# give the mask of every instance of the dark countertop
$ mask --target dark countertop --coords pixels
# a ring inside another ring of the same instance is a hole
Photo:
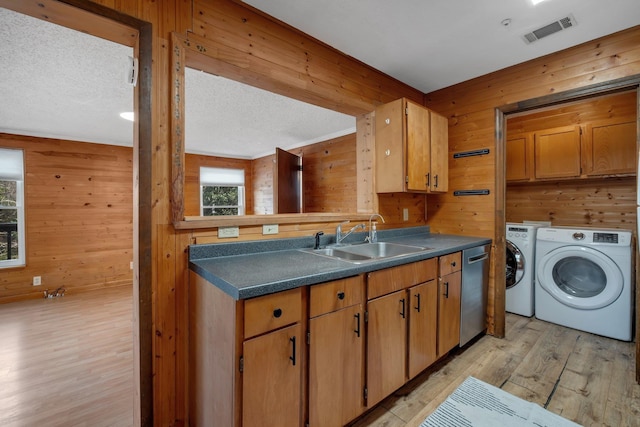
[[[245,299],[305,286],[348,277],[368,272],[431,258],[477,246],[491,243],[491,239],[485,238],[430,233],[428,226],[378,231],[378,241],[426,247],[427,250],[398,257],[370,261],[360,264],[322,256],[299,250],[312,248],[314,244],[314,237],[268,240],[264,241],[193,245],[189,249],[189,265],[192,270],[237,300]],[[345,241],[350,242],[362,242],[367,233],[354,233]],[[335,242],[335,235],[322,236],[321,246]]]

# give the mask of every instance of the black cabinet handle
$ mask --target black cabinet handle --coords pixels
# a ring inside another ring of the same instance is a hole
[[[356,329],[353,331],[356,333],[357,337],[360,337],[360,313],[358,313],[354,315],[354,316],[356,320]]]
[[[417,300],[417,306],[414,308],[418,311],[416,312],[420,312],[421,306],[421,296],[419,293],[415,295]]]
[[[341,291],[342,292],[338,292],[337,297],[339,300],[343,300],[345,297],[345,293]]]
[[[294,336],[290,338],[290,342],[292,343],[292,355],[288,358],[292,361],[292,365],[295,366],[296,364],[296,337]]]
[[[445,293],[444,294],[445,298],[448,298],[449,284],[448,282],[444,282],[445,289]]]
[[[435,175],[434,178],[435,182],[434,184],[434,188],[437,188],[438,186],[438,175]]]
[[[400,314],[404,320],[405,316],[405,299],[403,298],[400,300],[401,304],[401,310]]]
[[[430,173],[427,173],[426,176],[426,187],[429,187],[430,185]]]
[[[451,266],[454,267],[456,266],[456,262],[454,260],[452,263],[451,261]]]
[[[273,315],[276,319],[277,318],[281,317],[282,313],[282,310],[279,308],[278,308],[273,311]]]

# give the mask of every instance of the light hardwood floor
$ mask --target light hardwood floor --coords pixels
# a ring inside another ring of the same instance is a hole
[[[0,426],[131,426],[133,409],[132,302],[131,288],[123,287],[99,292],[70,294],[58,299],[38,300],[0,305]],[[507,336],[503,339],[484,336],[471,345],[455,351],[433,368],[422,374],[355,423],[354,427],[375,426],[398,427],[418,426],[467,376],[471,375],[586,426],[640,426],[640,386],[635,381],[635,345],[507,313]]]
[[[133,425],[133,383],[132,287],[120,287],[108,290],[65,295],[61,298],[32,300],[0,305],[0,426],[22,427],[31,426],[112,426],[125,427]]]
[[[416,378],[392,396],[383,401],[381,405],[353,424],[354,427],[373,426],[398,427],[418,426],[468,376],[473,376],[519,397],[536,403],[552,412],[585,426],[640,426],[640,386],[635,381],[635,344],[615,340],[508,313],[506,338],[502,339],[484,336],[471,345],[455,351],[435,366]]]

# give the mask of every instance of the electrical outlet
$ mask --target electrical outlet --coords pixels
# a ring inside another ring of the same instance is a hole
[[[40,286],[41,284],[41,276],[34,276],[33,279],[33,286]]]
[[[279,230],[279,228],[278,224],[275,224],[271,225],[263,225],[262,235],[269,235],[278,234]]]
[[[239,227],[235,226],[231,226],[233,227],[219,227],[218,230],[218,238],[228,238],[239,237]]]
[[[403,208],[403,221],[408,221],[409,217],[408,208]]]
[[[130,261],[130,270],[133,270],[134,268],[134,262],[132,261]]]

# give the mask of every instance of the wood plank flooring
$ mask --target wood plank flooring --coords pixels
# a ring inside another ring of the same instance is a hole
[[[640,426],[640,386],[635,381],[635,344],[619,341],[508,313],[505,339],[484,336],[471,345],[455,351],[435,366],[419,376],[360,419],[353,423],[353,427],[375,426],[396,427],[417,427],[468,376],[473,376],[521,398],[534,402],[551,411],[585,426]]]
[[[130,285],[111,289],[67,295],[53,299],[40,299],[0,305],[0,425],[5,427],[42,426],[112,426],[125,427],[133,425],[134,379],[133,375],[132,290]]]
[[[131,426],[133,417],[132,297],[129,286],[98,292],[68,294],[62,298],[36,300],[0,305],[0,426]],[[431,369],[422,374],[354,423],[353,427],[375,426],[396,427],[418,426],[469,374],[586,426],[640,426],[640,386],[635,381],[635,345],[507,313],[507,336],[503,339],[484,336],[471,345],[455,351]]]

